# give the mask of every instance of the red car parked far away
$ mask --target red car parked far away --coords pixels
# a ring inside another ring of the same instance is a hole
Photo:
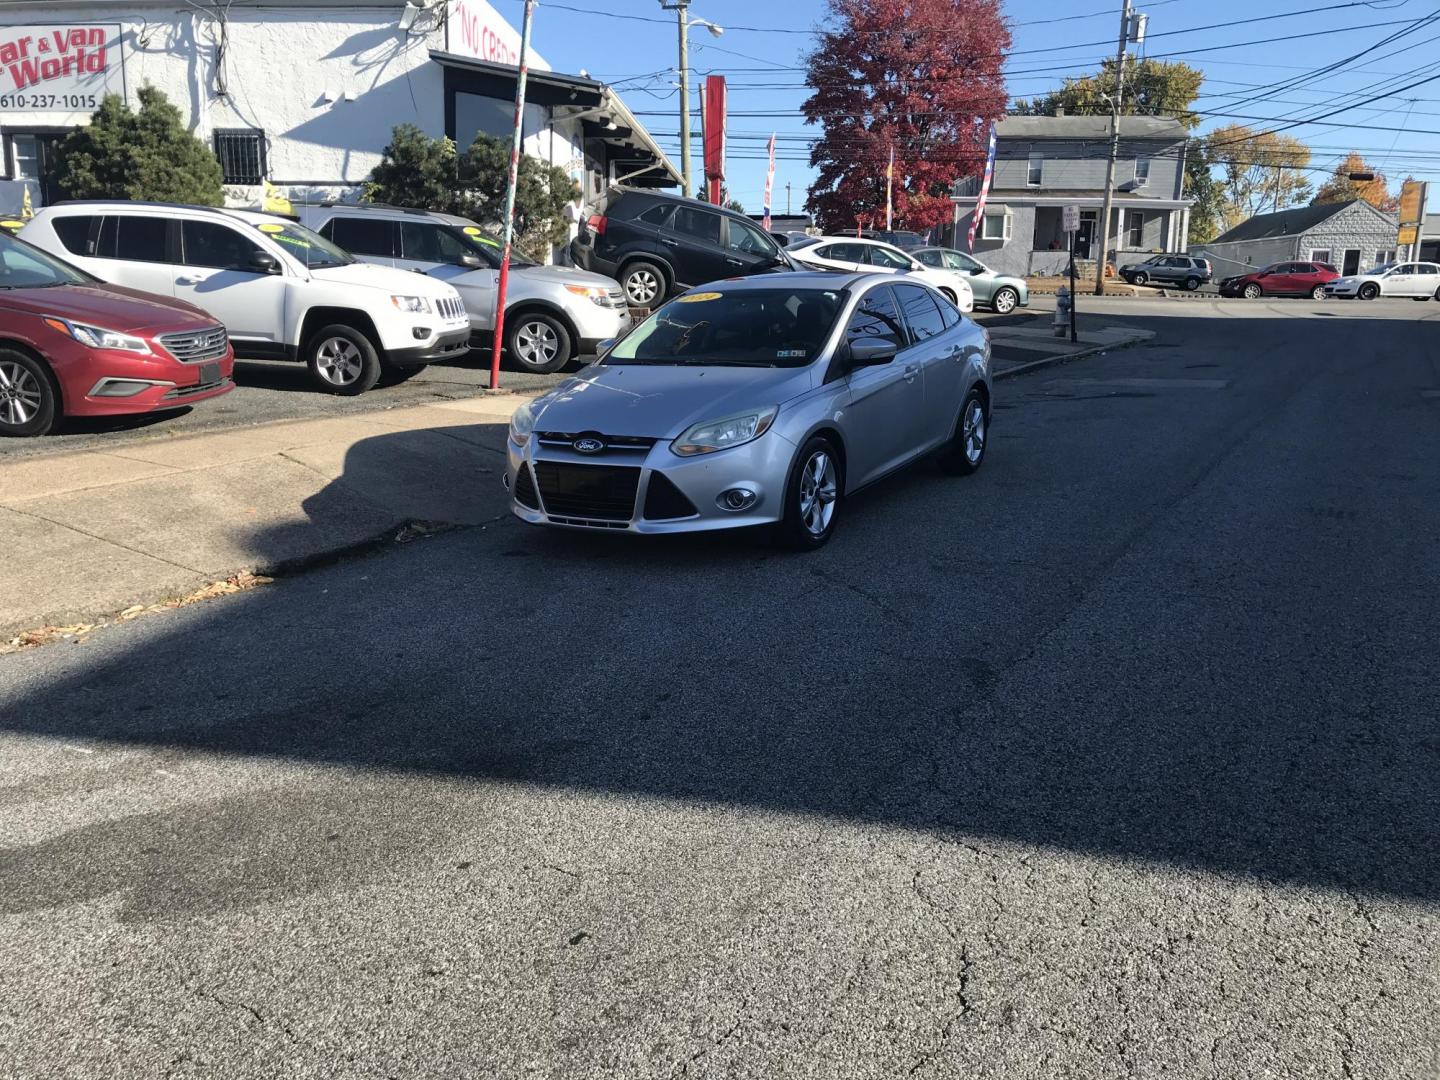
[[[1325,283],[1340,276],[1333,266],[1322,262],[1286,262],[1274,264],[1248,274],[1226,278],[1219,285],[1221,296],[1255,299],[1265,295],[1307,296],[1313,299],[1325,299]]]
[[[108,285],[7,233],[0,232],[0,435],[27,436],[47,433],[59,417],[135,414],[182,406],[226,393],[233,388],[234,355],[224,326],[201,309],[180,300]]]

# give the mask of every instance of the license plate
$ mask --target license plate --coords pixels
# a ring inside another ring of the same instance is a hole
[[[219,363],[207,363],[200,366],[199,385],[206,385],[219,382],[221,378],[221,369]]]

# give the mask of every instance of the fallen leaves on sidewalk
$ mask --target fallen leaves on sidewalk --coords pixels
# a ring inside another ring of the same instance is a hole
[[[142,616],[172,610],[218,597],[248,590],[272,582],[271,578],[243,571],[222,580],[213,582],[190,594],[148,605],[135,605],[127,608],[110,618],[91,623],[81,623],[65,626],[46,626],[25,631],[5,642],[0,642],[0,655],[35,647],[61,640],[70,640],[76,644],[83,644],[90,633],[103,626],[132,620]]]

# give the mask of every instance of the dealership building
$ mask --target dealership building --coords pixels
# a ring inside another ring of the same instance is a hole
[[[477,131],[511,137],[520,35],[486,0],[167,0],[46,0],[0,0],[0,146],[3,150],[0,212],[16,213],[27,193],[35,207],[59,197],[54,181],[55,143],[69,131],[86,122],[105,94],[120,94],[135,107],[140,86],[153,84],[181,109],[191,130],[214,149],[222,165],[228,201],[233,205],[258,205],[267,182],[292,199],[355,198],[398,124],[409,123],[467,146]],[[587,76],[554,72],[532,48],[524,124],[524,152],[563,169],[581,185],[587,202],[616,182],[652,187],[677,187],[680,174],[613,89]],[[542,10],[537,17],[535,45],[567,25]]]

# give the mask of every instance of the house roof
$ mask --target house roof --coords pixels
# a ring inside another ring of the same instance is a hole
[[[1102,115],[1066,115],[1062,116],[1008,116],[997,123],[997,138],[1039,139],[1044,138],[1069,139],[1096,139],[1110,137],[1111,117]],[[1185,139],[1186,128],[1175,118],[1140,115],[1120,116],[1120,135],[1126,138]]]
[[[1238,224],[1212,241],[1211,244],[1257,240],[1296,235],[1310,230],[1347,208],[1363,200],[1351,200],[1346,202],[1321,204],[1294,208],[1255,216]]]

